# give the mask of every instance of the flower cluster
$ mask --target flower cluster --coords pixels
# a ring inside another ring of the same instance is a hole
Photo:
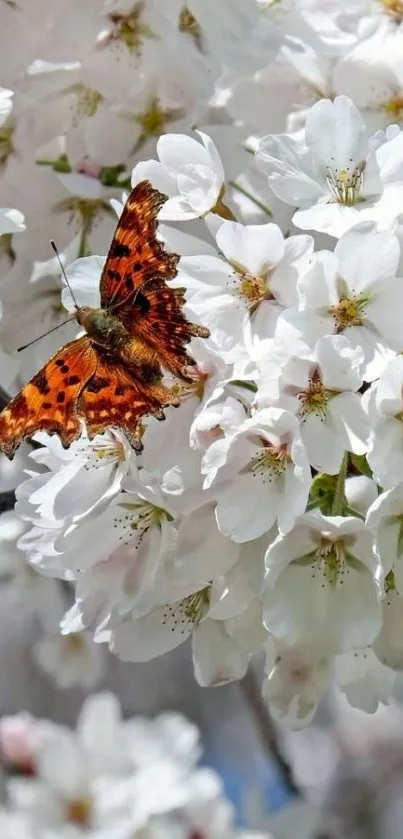
[[[198,728],[177,713],[166,712],[151,720],[139,716],[123,721],[118,702],[112,694],[91,695],[84,703],[75,730],[25,714],[0,719],[0,753],[7,772],[5,805],[0,808],[0,826],[4,836],[26,839],[131,839],[135,836],[170,836],[185,839],[197,836],[214,839],[234,839],[245,835],[254,837],[235,828],[233,807],[224,796],[219,776],[210,768],[197,766],[201,753]]]
[[[8,352],[29,332],[62,322],[72,302],[67,286],[60,295],[60,268],[45,256],[47,230],[59,241],[70,287],[81,305],[99,306],[99,278],[124,189],[146,178],[168,198],[159,214],[159,234],[167,249],[181,255],[173,287],[186,288],[186,316],[210,329],[209,339],[194,338],[189,348],[197,364],[191,383],[170,382],[181,401],[161,425],[152,419],[144,425],[142,456],[135,454],[123,434],[112,430],[90,441],[85,435],[68,450],[42,432],[15,474],[16,510],[0,516],[0,530],[25,579],[28,565],[47,636],[37,645],[37,657],[50,671],[57,644],[74,651],[74,672],[60,674],[63,683],[97,675],[101,665],[88,640],[105,645],[123,660],[141,662],[162,654],[191,638],[195,676],[202,686],[243,678],[252,655],[264,650],[267,666],[262,690],[274,714],[294,724],[310,720],[331,676],[351,703],[370,712],[389,699],[397,670],[403,670],[403,360],[403,79],[399,78],[403,43],[403,2],[332,1],[310,0],[199,2],[106,3],[96,0],[86,4],[44,6],[45,26],[26,39],[23,66],[9,55],[16,105],[1,129],[9,140],[3,182],[26,219],[26,232],[3,238],[9,268],[2,285],[4,324],[0,337]],[[33,346],[11,377],[7,360],[8,385],[27,378],[76,327],[71,324]],[[9,3],[0,12],[17,26],[29,19],[29,5]],[[61,639],[54,634],[64,608],[58,578],[75,591],[74,604],[61,618]],[[63,52],[54,33],[62,24]]]

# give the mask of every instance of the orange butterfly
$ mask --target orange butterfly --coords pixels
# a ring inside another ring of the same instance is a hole
[[[45,365],[0,414],[0,449],[11,459],[20,443],[40,429],[58,435],[64,447],[68,448],[81,434],[80,418],[84,420],[89,438],[112,427],[123,429],[136,451],[142,450],[140,421],[146,414],[164,419],[163,407],[178,404],[178,398],[162,382],[162,366],[177,376],[188,381],[187,367],[195,363],[185,350],[185,346],[193,336],[208,337],[209,331],[188,321],[181,310],[184,300],[184,289],[171,289],[165,281],[176,277],[179,255],[167,253],[156,237],[158,210],[167,199],[144,180],[132,190],[119,221],[102,274],[100,284],[101,308],[76,307],[75,318],[88,334],[67,344]]]

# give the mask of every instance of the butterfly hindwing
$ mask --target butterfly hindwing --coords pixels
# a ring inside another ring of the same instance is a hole
[[[58,434],[64,446],[68,446],[81,434],[81,428],[77,413],[77,401],[81,391],[96,369],[96,356],[89,339],[85,336],[68,344],[55,355],[12,400],[0,415],[0,449],[11,459],[15,450],[23,440],[40,430]]]
[[[78,413],[85,421],[87,432],[90,438],[110,428],[119,428],[127,434],[132,444],[138,450],[142,449],[140,420],[147,415],[153,415],[158,419],[164,419],[162,408],[168,405],[177,404],[177,400],[168,389],[159,383],[152,385],[139,384],[128,369],[120,364],[113,358],[97,349],[97,369],[82,391],[78,403]]]

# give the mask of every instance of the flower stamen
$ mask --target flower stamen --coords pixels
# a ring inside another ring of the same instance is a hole
[[[319,371],[315,370],[309,379],[308,388],[300,392],[297,397],[301,404],[299,415],[303,422],[309,414],[315,414],[323,422],[327,413],[327,405],[332,395],[331,391],[325,388],[321,379]]]
[[[285,472],[287,467],[291,461],[288,451],[288,447],[286,444],[277,446],[270,444],[265,440],[262,448],[258,449],[256,453],[252,457],[248,465],[244,471],[250,471],[254,477],[263,477],[263,483],[270,482],[278,478]]]
[[[172,624],[171,629],[172,632],[180,627],[182,635],[186,633],[190,625],[193,627],[198,625],[208,610],[210,604],[211,594],[211,583],[199,591],[193,593],[177,603],[173,605],[166,605],[163,617],[162,624],[166,626],[166,623]]]
[[[403,0],[379,0],[384,7],[387,13],[393,18],[396,23],[401,23],[403,20]]]
[[[337,582],[342,583],[344,574],[349,572],[346,566],[346,561],[345,550],[343,541],[331,541],[323,539],[320,547],[316,554],[317,563],[325,581],[333,586],[337,584]]]
[[[326,180],[333,197],[333,201],[343,204],[347,206],[351,206],[362,201],[361,192],[364,180],[364,172],[366,165],[366,161],[362,160],[350,171],[349,167],[344,170],[327,167],[326,174]]]
[[[368,300],[367,296],[361,295],[357,296],[353,295],[349,296],[343,294],[340,298],[338,303],[333,306],[328,310],[334,319],[336,327],[338,333],[350,326],[362,326],[364,322],[364,310]]]

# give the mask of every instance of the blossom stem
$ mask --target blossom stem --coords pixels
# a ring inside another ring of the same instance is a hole
[[[331,512],[332,516],[342,515],[346,503],[345,498],[345,481],[347,473],[348,460],[349,454],[345,451],[343,458],[339,474],[337,479]]]
[[[363,515],[359,512],[348,505],[344,507],[344,512],[346,515],[353,516],[362,520],[363,521],[365,521],[365,516]]]
[[[273,214],[270,208],[261,201],[244,187],[237,183],[236,181],[230,180],[229,185],[235,190],[239,192],[250,200],[260,209],[267,215],[271,217]]]
[[[302,797],[303,793],[296,783],[293,776],[292,770],[287,760],[282,751],[280,743],[280,733],[270,714],[268,709],[262,698],[260,686],[251,665],[246,674],[239,684],[243,692],[244,698],[254,721],[257,730],[260,735],[260,741],[270,759],[275,761],[279,772],[283,780],[290,792],[299,797]]]

